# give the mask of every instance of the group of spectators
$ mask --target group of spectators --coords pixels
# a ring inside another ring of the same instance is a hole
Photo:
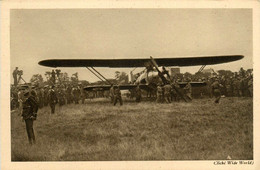
[[[39,108],[42,108],[49,105],[58,104],[59,106],[63,106],[63,105],[72,103],[79,104],[80,102],[84,103],[86,97],[86,93],[84,90],[82,85],[74,84],[63,84],[59,85],[46,85],[43,87],[36,86],[24,85],[13,86],[11,89],[11,105],[12,109],[17,108],[19,105],[19,101],[22,101],[23,94],[25,90],[30,89],[30,93],[35,96],[36,99],[38,103]],[[53,108],[51,112],[54,112]]]
[[[169,103],[172,101],[178,101],[182,99],[191,100],[193,96],[206,97],[204,96],[212,97],[213,95],[212,85],[217,78],[220,85],[219,89],[222,96],[231,97],[253,97],[253,76],[252,71],[246,71],[240,68],[240,72],[236,72],[226,75],[217,74],[209,76],[202,75],[201,77],[194,75],[189,76],[191,77],[172,77],[171,83],[164,84],[160,83],[155,90],[156,101],[160,103],[164,102]],[[72,103],[79,104],[79,102],[84,103],[86,98],[102,97],[106,97],[110,96],[113,104],[114,104],[118,101],[122,103],[122,97],[117,97],[117,100],[113,100],[116,98],[115,96],[121,96],[120,90],[116,88],[118,86],[113,86],[113,92],[111,88],[109,92],[100,92],[102,91],[86,92],[84,89],[84,85],[73,82],[60,83],[55,85],[35,86],[22,85],[11,86],[11,105],[12,109],[18,107],[20,99],[25,88],[31,88],[36,97],[40,108],[47,106],[51,103],[59,104],[61,106]],[[137,102],[140,102],[143,95],[143,89],[142,91],[139,86],[135,90],[135,97]],[[205,87],[192,87],[192,83],[189,82],[204,82],[206,83]],[[187,82],[183,89],[179,84],[184,82]],[[53,95],[50,95],[52,90],[54,91]]]
[[[252,70],[244,70],[241,68],[239,72],[227,72],[230,74],[212,74],[208,76],[202,74],[198,75],[190,75],[189,77],[185,77],[182,75],[179,77],[176,76],[171,78],[168,82],[170,83],[161,83],[157,85],[156,94],[156,101],[159,103],[169,103],[175,101],[185,100],[186,102],[191,101],[193,97],[200,98],[211,97],[215,96],[217,104],[219,102],[220,96],[231,97],[253,97],[253,75]],[[216,90],[217,88],[218,93],[216,97]]]
[[[29,142],[31,144],[35,143],[35,138],[33,128],[33,122],[37,117],[37,110],[50,105],[51,114],[55,114],[55,107],[58,103],[59,107],[72,103],[77,104],[81,103],[84,104],[86,98],[91,98],[99,96],[102,97],[110,97],[112,105],[116,105],[119,100],[120,105],[123,105],[123,102],[119,85],[111,86],[110,90],[106,92],[102,91],[86,92],[84,89],[84,85],[73,82],[65,83],[54,83],[56,79],[52,78],[50,85],[41,86],[37,85],[19,85],[16,80],[14,85],[11,86],[11,109],[17,109],[23,120],[25,121]],[[195,93],[200,94],[200,96],[204,96],[208,95],[210,97],[215,96],[215,103],[219,103],[221,96],[232,97],[253,97],[253,75],[252,71],[240,69],[240,71],[226,75],[217,74],[206,77],[204,76],[201,77],[195,76],[186,77],[182,79],[177,77],[172,77],[171,80],[159,83],[155,89],[156,99],[157,103],[170,103],[173,101],[179,101],[182,99],[189,103],[192,99]],[[143,91],[137,83],[137,87],[134,89],[136,102],[141,102]],[[194,81],[204,86],[204,88],[193,87]]]

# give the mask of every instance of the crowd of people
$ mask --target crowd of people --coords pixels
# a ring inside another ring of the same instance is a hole
[[[84,102],[86,98],[86,91],[84,91],[83,86],[80,84],[73,85],[69,84],[63,84],[61,85],[45,85],[44,87],[25,85],[17,86],[13,86],[11,89],[11,98],[18,102],[14,102],[14,104],[11,103],[12,107],[17,107],[20,100],[21,102],[22,100],[23,94],[26,89],[30,89],[31,94],[34,95],[38,103],[39,108],[50,105],[57,104],[60,106],[67,104],[74,103],[79,105],[80,101],[84,104]]]
[[[211,86],[217,78],[218,81],[221,85],[220,90],[221,94],[227,97],[253,97],[253,70],[251,69],[245,70],[242,68],[237,72],[235,72],[227,71],[223,73],[220,72],[219,74],[215,73],[212,75],[207,75],[205,74],[201,75],[197,75],[195,74],[190,77],[193,83],[194,82],[206,82],[208,88],[208,92],[202,92],[204,93],[211,97],[213,93],[212,92]],[[185,77],[184,79],[178,79],[178,81],[185,81]]]
[[[205,75],[199,77],[195,75],[191,75],[190,77],[181,78],[176,76],[171,78],[171,80],[166,83],[162,83],[157,84],[157,88],[154,88],[154,94],[158,103],[162,103],[164,102],[169,103],[173,101],[187,100],[191,101],[193,97],[212,97],[214,94],[214,90],[212,86],[216,80],[219,84],[219,92],[221,96],[232,97],[253,97],[253,76],[252,71],[246,71],[242,69],[242,71],[237,72],[227,75],[215,75],[206,77]],[[50,83],[50,85],[39,86],[39,85],[34,86],[24,85],[13,85],[11,88],[11,98],[13,103],[11,103],[11,109],[18,107],[18,101],[22,101],[21,100],[22,95],[25,88],[31,88],[31,91],[34,91],[37,100],[40,108],[50,105],[57,104],[60,106],[67,104],[73,103],[77,104],[82,103],[84,104],[86,98],[102,97],[106,97],[110,96],[112,103],[116,104],[118,100],[122,105],[122,99],[120,89],[116,85],[111,88],[109,92],[100,91],[88,92],[84,90],[84,85],[80,84],[81,83],[69,82],[64,83],[58,82],[60,83]],[[137,102],[140,102],[143,95],[143,91],[138,85],[136,89],[134,89],[134,96]],[[206,83],[205,87],[197,88],[193,88],[191,82],[204,82]],[[183,88],[179,84],[185,82],[187,83]],[[51,82],[55,82],[55,79],[51,79]],[[117,95],[117,100],[114,100]],[[55,108],[51,110],[54,112]]]
[[[26,129],[30,145],[35,143],[35,137],[33,127],[33,121],[37,119],[37,115],[38,109],[49,106],[50,108],[50,113],[53,114],[55,113],[55,106],[58,104],[60,107],[66,104],[74,103],[79,104],[80,99],[84,105],[85,97],[85,91],[83,90],[83,86],[77,85],[72,85],[66,85],[68,86],[60,85],[55,85],[57,86],[52,85],[48,86],[40,87],[29,85],[19,85],[11,87],[11,102],[15,103],[11,103],[11,109],[17,109],[18,113],[26,125]]]
[[[207,97],[212,98],[214,95],[216,99],[214,103],[219,103],[221,97],[253,97],[253,69],[244,70],[242,67],[238,72],[224,71],[218,73],[210,74],[191,74],[185,77],[185,75],[181,74],[171,77],[168,76],[167,81],[158,84],[155,93],[156,101],[159,103],[170,103],[176,101],[184,100],[187,102],[191,102],[193,97],[200,98],[205,98]]]
[[[15,81],[16,84],[11,86],[11,109],[17,109],[19,114],[25,122],[29,141],[30,144],[35,143],[35,138],[33,130],[33,121],[37,119],[37,110],[46,107],[50,107],[50,114],[54,114],[56,105],[63,106],[63,105],[85,103],[86,98],[101,97],[110,97],[112,105],[116,105],[118,101],[121,106],[123,102],[119,85],[111,85],[110,90],[106,92],[102,91],[88,92],[84,90],[84,85],[75,82],[55,83],[55,78],[51,78],[49,85],[42,86],[29,84],[18,85],[19,81]],[[156,100],[159,103],[167,103],[176,102],[183,100],[187,102],[191,102],[194,95],[199,94],[204,97],[207,95],[210,97],[215,96],[215,103],[219,103],[221,96],[232,97],[253,97],[253,75],[252,71],[246,71],[242,69],[242,71],[237,72],[227,75],[216,75],[205,77],[200,77],[193,75],[184,79],[177,77],[172,77],[165,81],[158,83],[156,88],[154,88]],[[137,86],[133,91],[136,102],[141,102],[143,93],[138,83]],[[193,88],[191,83],[195,81],[198,82],[205,83],[204,88]],[[52,77],[55,77],[54,73]],[[15,75],[14,78],[18,78]]]

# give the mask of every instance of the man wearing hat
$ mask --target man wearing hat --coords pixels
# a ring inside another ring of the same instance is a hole
[[[136,94],[136,102],[141,102],[141,91],[140,86],[138,83],[137,86],[135,90]]]
[[[13,72],[14,86],[17,86],[18,84],[17,76],[19,71],[17,66]]]
[[[178,91],[180,88],[180,87],[177,81],[179,80],[177,79],[178,80],[175,79],[171,85],[171,101],[179,101],[180,97],[179,99]]]
[[[211,86],[212,88],[212,92],[215,97],[215,103],[219,103],[221,97],[221,93],[220,88],[223,87],[219,82],[218,78],[215,78],[215,79]]]
[[[22,113],[22,117],[25,122],[26,126],[26,129],[28,137],[29,143],[31,144],[35,143],[35,137],[33,127],[33,121],[36,120],[37,116],[38,106],[38,104],[34,96],[30,94],[30,92],[28,88],[24,90],[23,108]]]
[[[109,94],[111,101],[112,104],[114,101],[114,85],[112,83],[109,91]]]
[[[162,88],[163,84],[158,83],[157,86],[157,97],[156,102],[158,103],[162,103],[163,101],[163,86]]]
[[[54,86],[51,86],[51,89],[49,91],[49,102],[51,109],[51,114],[54,114],[55,112],[55,105],[56,105],[58,101],[56,93],[54,89]]]
[[[118,85],[117,84],[114,88],[114,96],[115,94],[114,99],[114,107],[119,99],[120,105],[123,105],[122,97],[121,96],[121,92]]]
[[[164,86],[164,99],[166,102],[167,103],[171,103],[171,94],[172,88],[170,84],[170,82],[167,82]]]
[[[187,83],[185,87],[184,88],[185,93],[189,100],[192,101],[192,87],[190,83],[191,82],[191,78],[188,78],[187,81]]]

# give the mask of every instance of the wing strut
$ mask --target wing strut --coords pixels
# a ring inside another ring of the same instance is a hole
[[[167,82],[166,78],[164,77],[162,72],[160,71],[156,62],[152,57],[153,56],[150,56],[151,62],[156,69],[158,73],[158,75],[162,80],[165,85]],[[186,98],[184,96],[179,90],[179,89],[174,86],[173,87],[180,97],[186,102],[188,102]]]
[[[88,67],[86,67],[87,69],[97,77],[103,82],[105,82],[105,81],[109,83],[111,86],[112,83],[107,79],[99,72],[94,68],[92,66],[91,69]]]
[[[93,74],[103,82],[106,82],[101,78],[94,72],[90,69],[91,68],[85,67]]]
[[[206,65],[202,65],[202,66],[199,70],[198,72],[202,72]]]
[[[105,80],[110,84],[112,84],[109,80],[105,78],[102,74],[95,69],[96,68],[90,67],[97,73]]]

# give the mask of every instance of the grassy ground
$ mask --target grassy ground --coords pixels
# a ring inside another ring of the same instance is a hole
[[[34,125],[35,132],[37,141],[36,145],[30,146],[28,144],[25,126],[16,112],[12,112],[11,121],[11,152],[13,161],[69,161],[97,160],[101,161],[106,160],[212,160],[227,159],[228,154],[233,159],[253,159],[253,103],[251,98],[223,98],[219,105],[214,104],[212,99],[200,99],[195,100],[191,103],[186,103],[158,104],[154,102],[144,102],[139,104],[132,102],[125,102],[123,106],[113,106],[107,101],[100,101],[105,99],[88,100],[86,104],[68,105],[61,108],[57,107],[57,113],[53,115],[49,114],[50,108],[46,107],[38,111],[38,118]]]

